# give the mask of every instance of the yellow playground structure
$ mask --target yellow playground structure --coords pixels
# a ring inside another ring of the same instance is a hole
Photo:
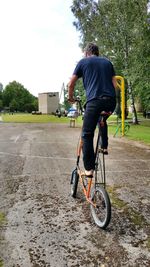
[[[121,124],[121,128],[122,136],[126,135],[125,134],[125,85],[124,78],[121,76],[116,76],[117,81],[117,85],[120,90],[121,90],[121,111],[122,115],[121,117],[122,119]]]

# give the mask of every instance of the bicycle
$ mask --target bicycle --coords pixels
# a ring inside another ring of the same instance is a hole
[[[106,184],[105,161],[105,154],[103,153],[103,149],[101,149],[102,145],[102,134],[101,129],[104,125],[103,120],[104,122],[105,116],[111,115],[111,113],[109,112],[101,112],[100,117],[101,115],[101,119],[98,123],[98,134],[96,139],[95,152],[95,168],[93,178],[91,178],[87,177],[81,169],[79,164],[81,155],[83,142],[81,137],[78,144],[77,151],[77,156],[76,167],[73,171],[71,177],[71,196],[75,198],[76,198],[77,191],[79,179],[80,181],[82,186],[83,192],[87,201],[90,205],[91,213],[93,218],[96,225],[103,229],[105,229],[108,225],[110,221],[111,217],[111,204],[109,196],[106,190]],[[82,111],[81,102],[78,100],[80,107],[82,113]]]

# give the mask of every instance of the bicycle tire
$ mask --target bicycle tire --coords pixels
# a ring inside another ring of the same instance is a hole
[[[91,193],[91,199],[94,204],[96,204],[96,206],[95,208],[92,204],[90,205],[91,211],[92,216],[96,225],[101,228],[104,229],[107,227],[110,222],[111,218],[111,204],[109,196],[107,192],[104,188],[105,187],[98,185],[100,186],[94,187],[92,188]]]
[[[96,175],[95,179],[96,183],[100,183],[104,185],[105,188],[105,165],[103,152],[97,152],[95,162],[95,177]]]
[[[75,198],[76,198],[78,183],[79,179],[79,175],[77,171],[77,169],[76,169],[74,170],[73,171],[71,177],[71,196]]]

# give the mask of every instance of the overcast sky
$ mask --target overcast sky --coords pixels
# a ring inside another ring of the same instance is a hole
[[[53,91],[60,91],[63,83],[67,84],[77,61],[82,57],[82,52],[78,45],[79,43],[79,34],[72,24],[75,19],[70,9],[73,0],[0,0],[0,83],[2,83],[4,88],[9,82],[11,82],[15,80],[20,83],[34,95],[38,97],[38,93]]]

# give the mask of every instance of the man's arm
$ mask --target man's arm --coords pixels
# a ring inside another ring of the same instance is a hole
[[[68,85],[68,94],[69,100],[70,102],[74,102],[73,93],[74,93],[74,89],[77,79],[78,81],[78,76],[74,75],[73,75],[70,80],[70,81]]]
[[[115,76],[112,77],[112,82],[115,89],[117,88],[117,80]]]

